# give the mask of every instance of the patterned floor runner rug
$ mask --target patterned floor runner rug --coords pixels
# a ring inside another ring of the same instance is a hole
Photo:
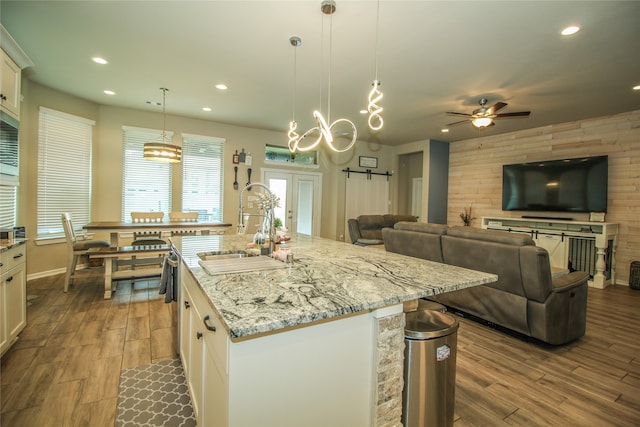
[[[116,421],[116,427],[154,427],[158,426],[169,427],[192,427],[196,425],[183,368],[178,358],[159,362],[126,370],[121,373]]]

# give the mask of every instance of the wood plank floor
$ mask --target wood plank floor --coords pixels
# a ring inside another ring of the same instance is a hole
[[[158,294],[159,280],[119,281],[113,300],[105,300],[100,270],[81,274],[77,284],[63,294],[63,275],[29,281],[27,285],[28,302],[28,325],[14,346],[3,356],[0,369],[2,410],[0,426],[14,427],[29,426],[53,427],[72,426],[114,426],[120,374],[122,370],[160,360],[173,358],[171,335],[171,312],[162,295]]]
[[[28,325],[18,341],[3,357],[0,369],[1,389],[1,426],[56,426],[114,426],[119,378],[121,370],[172,357],[169,308],[158,293],[158,280],[120,282],[113,300],[103,300],[101,276],[90,273],[83,276],[67,294],[62,293],[62,276],[28,281]],[[578,341],[562,347],[553,347],[521,339],[462,318],[458,336],[458,354],[455,426],[640,426],[640,292],[619,285],[603,290],[589,289],[587,335]]]

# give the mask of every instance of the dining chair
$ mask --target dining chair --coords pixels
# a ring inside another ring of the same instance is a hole
[[[197,222],[199,217],[199,212],[170,212],[169,215],[170,222]],[[196,235],[199,231],[196,229],[181,229],[178,231],[172,231],[171,234],[173,236],[179,236]]]
[[[199,217],[199,212],[170,212],[169,215],[170,222],[197,222]]]
[[[75,233],[70,213],[64,212],[61,217],[66,239],[68,252],[68,258],[64,284],[64,292],[68,292],[68,289],[75,275],[75,271],[80,257],[86,255],[89,249],[94,248],[107,247],[111,246],[109,242],[104,240],[97,240],[78,238]]]
[[[162,231],[139,231],[137,232],[133,232],[133,238],[131,246],[142,246],[163,245],[167,243],[162,237]],[[158,223],[163,221],[164,216],[164,212],[131,212],[132,223]],[[138,267],[145,266],[162,266],[164,255],[150,258],[146,257],[141,258],[135,255],[131,257],[130,262],[124,261],[121,263],[126,264],[130,264],[130,268],[134,270]]]
[[[131,246],[153,245],[166,244],[166,241],[162,240],[162,231],[143,231],[139,232],[134,232]],[[164,217],[164,212],[131,212],[132,223],[153,223],[162,222]]]

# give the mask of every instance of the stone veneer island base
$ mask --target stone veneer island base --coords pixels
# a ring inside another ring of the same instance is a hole
[[[209,275],[199,266],[197,252],[223,253],[232,252],[244,247],[248,236],[226,236],[177,237],[171,242],[182,257],[180,308],[181,327],[181,354],[199,426],[395,426],[400,425],[403,378],[404,323],[403,302],[494,281],[495,275],[430,262],[370,248],[364,248],[324,239],[296,235],[291,246],[295,259],[293,266],[275,270],[231,274]]]

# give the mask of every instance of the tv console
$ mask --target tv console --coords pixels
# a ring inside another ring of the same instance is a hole
[[[596,288],[604,288],[609,284],[615,284],[615,253],[619,228],[618,223],[575,221],[570,219],[525,217],[519,218],[491,217],[482,217],[482,228],[524,233],[531,235],[537,245],[545,248],[549,253],[552,268],[568,269],[570,263],[574,269],[586,271],[594,278],[589,281],[589,285]]]

